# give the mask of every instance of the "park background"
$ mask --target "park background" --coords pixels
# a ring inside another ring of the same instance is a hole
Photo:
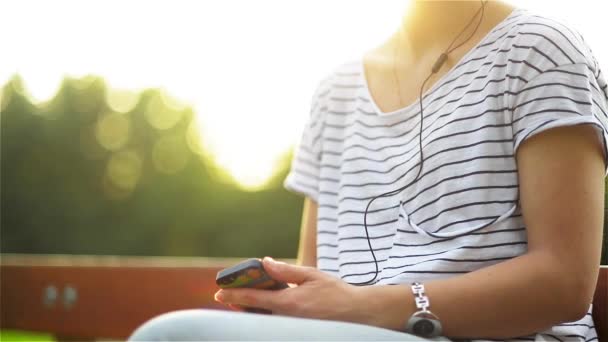
[[[303,197],[287,192],[281,185],[289,170],[293,150],[308,117],[311,97],[318,82],[335,66],[354,59],[384,40],[398,26],[408,1],[227,1],[8,1],[0,3],[2,41],[0,48],[1,185],[1,253],[157,256],[260,257],[295,258],[297,249]],[[514,4],[556,18],[582,33],[603,68],[608,68],[608,50],[602,25],[606,11],[602,2],[509,1]],[[604,237],[603,264],[608,262]]]
[[[90,1],[10,1],[0,4],[4,18],[0,23],[4,38],[0,55],[2,190],[1,248],[3,253],[19,253],[246,257],[270,255],[287,259],[296,256],[302,198],[283,189],[282,182],[288,171],[292,153],[308,116],[311,96],[318,82],[336,65],[353,59],[385,39],[396,28],[407,7],[407,1],[313,1],[285,2],[272,0],[251,2],[233,0],[196,2]],[[600,2],[580,2],[587,7],[566,2],[516,2],[512,4],[554,17],[581,32],[604,68],[608,67],[608,47],[597,23],[604,5]]]
[[[318,82],[336,65],[354,59],[383,40],[398,26],[408,1],[231,1],[154,1],[10,1],[1,3],[0,31],[4,35],[0,57],[2,166],[1,251],[11,253],[246,257],[270,255],[280,258],[294,258],[297,250],[302,198],[283,189],[282,183],[288,171],[292,153],[308,116],[311,96]],[[554,17],[581,32],[604,68],[608,68],[608,48],[599,25],[603,3],[582,1],[577,7],[568,2],[516,2],[512,4]]]

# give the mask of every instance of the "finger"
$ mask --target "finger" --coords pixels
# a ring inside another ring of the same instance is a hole
[[[213,296],[213,299],[217,302],[222,302],[222,295],[220,295],[220,292],[223,290],[218,290],[218,292],[217,290]]]
[[[234,304],[228,304],[228,306],[232,309],[236,311],[245,311],[245,310],[242,306]]]
[[[230,304],[237,305],[244,307],[249,307],[267,309],[272,311],[278,307],[280,301],[281,291],[276,291],[253,289],[244,288],[240,289],[226,289],[218,291],[215,298],[222,303],[230,305]]]
[[[289,283],[298,284],[321,277],[320,271],[310,267],[297,266],[275,261],[275,260],[269,257],[265,257],[263,260],[264,270],[274,279],[282,282]]]

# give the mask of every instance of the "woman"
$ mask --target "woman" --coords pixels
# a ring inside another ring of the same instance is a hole
[[[137,330],[131,339],[308,339],[439,340],[443,339],[502,340],[596,340],[590,309],[600,258],[608,117],[606,82],[588,46],[577,33],[557,22],[499,2],[414,2],[398,31],[390,39],[358,60],[340,65],[318,84],[309,119],[285,186],[306,196],[298,267],[264,259],[264,266],[274,278],[297,286],[279,291],[240,289],[218,291],[216,300],[234,307],[247,306],[272,310],[275,316],[188,310],[158,317]]]

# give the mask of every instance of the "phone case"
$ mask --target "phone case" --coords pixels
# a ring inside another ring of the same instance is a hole
[[[261,260],[257,259],[249,259],[236,265],[225,269],[218,272],[216,279],[217,285],[221,288],[243,288],[241,287],[272,290],[280,290],[288,287],[288,285],[282,282],[279,282],[273,279],[265,272]],[[244,311],[248,312],[266,314],[273,314],[269,311],[264,309],[246,307]]]
[[[260,289],[277,290],[289,287],[284,282],[279,282],[271,278],[265,271],[260,259],[249,259],[234,266],[225,269],[218,272],[216,279],[217,285],[221,288],[239,288],[243,287]]]

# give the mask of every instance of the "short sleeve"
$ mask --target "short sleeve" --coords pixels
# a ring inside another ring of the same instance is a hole
[[[539,133],[557,127],[590,124],[596,128],[597,136],[603,148],[605,165],[605,174],[608,175],[608,152],[607,148],[608,136],[608,127],[606,82],[600,76],[601,72],[595,72],[585,63],[573,63],[552,68],[545,71],[533,78],[513,96],[512,108],[512,124],[515,154],[522,142]]]
[[[304,127],[303,132],[294,152],[294,156],[291,164],[291,168],[284,182],[284,186],[287,190],[301,194],[318,202],[319,190],[319,179],[321,159],[321,153],[322,135],[324,124],[324,118],[327,111],[327,100],[329,90],[323,81],[317,87],[312,97],[308,121]]]

